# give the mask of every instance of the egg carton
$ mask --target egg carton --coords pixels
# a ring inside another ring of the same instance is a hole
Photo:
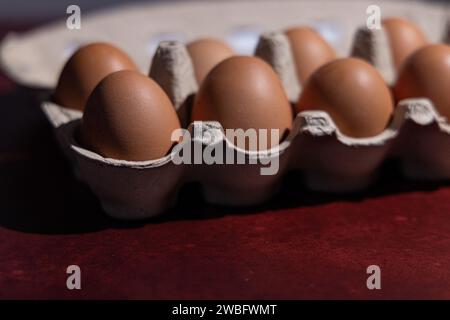
[[[238,206],[256,205],[265,202],[277,192],[283,176],[293,170],[303,172],[306,185],[313,190],[337,192],[352,192],[369,186],[376,176],[377,170],[387,157],[401,158],[403,172],[410,177],[425,179],[450,179],[450,125],[447,120],[438,114],[431,101],[424,99],[408,99],[399,103],[386,130],[374,137],[357,139],[344,135],[325,111],[305,111],[296,115],[289,135],[278,146],[266,151],[251,151],[240,149],[228,140],[220,123],[214,121],[189,123],[192,98],[197,89],[192,62],[184,45],[178,42],[162,42],[153,59],[150,76],[158,82],[171,99],[184,125],[191,133],[190,138],[184,139],[178,146],[203,151],[207,149],[223,150],[224,154],[232,154],[234,159],[241,159],[242,164],[176,164],[179,154],[176,149],[161,159],[137,162],[106,158],[82,147],[76,140],[83,113],[60,106],[48,101],[42,104],[42,108],[53,126],[62,149],[70,160],[78,177],[87,183],[99,199],[106,213],[113,217],[121,219],[140,219],[152,217],[162,213],[176,202],[178,190],[184,183],[200,182],[205,200],[211,203]],[[300,88],[292,83],[294,69],[287,38],[280,34],[271,33],[262,37],[255,54],[269,61],[281,77],[290,98],[297,97]],[[275,174],[266,174],[272,163],[279,167]]]

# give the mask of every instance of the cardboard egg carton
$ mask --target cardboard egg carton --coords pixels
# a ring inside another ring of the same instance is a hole
[[[401,159],[403,171],[407,176],[424,179],[450,179],[450,123],[439,114],[428,99],[408,99],[399,103],[386,130],[374,137],[357,139],[344,135],[325,111],[307,111],[296,114],[290,134],[276,147],[266,151],[248,151],[239,148],[228,140],[219,122],[189,122],[193,96],[198,89],[190,57],[183,43],[170,41],[161,43],[153,59],[150,75],[161,86],[171,99],[184,127],[188,128],[191,137],[183,139],[168,155],[160,159],[137,162],[105,158],[85,148],[76,141],[82,113],[45,101],[42,108],[55,129],[60,145],[70,160],[78,177],[87,183],[99,199],[104,209],[110,216],[121,219],[139,219],[152,217],[162,213],[176,202],[178,190],[183,184],[195,181],[201,184],[204,197],[208,202],[225,205],[245,206],[259,204],[266,201],[276,193],[284,175],[294,170],[303,172],[308,187],[315,190],[338,192],[352,192],[369,186],[377,174],[377,170],[386,158],[395,157]],[[282,33],[269,33],[262,36],[255,54],[268,61],[279,75],[288,96],[293,103],[301,90],[295,77],[293,61],[288,40]],[[211,164],[203,161],[179,164],[179,155],[177,147],[192,150],[220,150],[236,159],[240,159],[242,163],[224,164]],[[276,166],[277,171],[271,171],[272,166]]]

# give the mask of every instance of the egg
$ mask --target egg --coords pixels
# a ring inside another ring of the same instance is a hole
[[[235,55],[234,51],[225,43],[221,41],[215,39],[209,38],[200,39],[187,44],[186,48],[191,58],[193,65],[195,75],[198,83],[202,83],[204,79],[211,69],[219,63],[229,57]]]
[[[171,137],[173,131],[180,128],[180,124],[174,108],[168,97],[155,81],[144,75],[133,71],[125,70],[107,75],[95,88],[87,102],[80,129],[80,141],[83,146],[99,154],[104,157],[132,161],[143,161],[161,158],[169,152],[173,144]]]
[[[357,138],[370,137],[380,134],[387,126],[393,111],[393,101],[390,90],[379,73],[374,67],[362,60],[355,58],[346,58],[333,61],[319,68],[307,81],[296,106],[296,112],[308,110],[319,110],[326,111],[331,117],[341,132],[348,136]]]
[[[418,50],[406,60],[399,72],[398,78],[394,86],[394,94],[396,101],[409,98],[429,98],[433,103],[440,114],[450,120],[450,46],[442,44],[435,44],[426,46]]]
[[[62,106],[82,111],[90,94],[98,83],[107,75],[120,70],[138,70],[138,68],[126,53],[110,44],[104,43],[92,43],[78,49],[69,59],[63,68],[58,81],[54,94],[54,101]]]
[[[383,27],[386,31],[391,49],[394,64],[396,69],[398,69],[409,55],[413,53],[414,51],[427,44],[427,40],[426,37],[419,27],[407,19],[394,17],[385,19],[382,22]]]
[[[301,84],[304,83],[309,76],[319,67],[335,59],[336,59],[336,54],[333,48],[322,38],[320,34],[311,28],[307,27],[298,27],[287,30],[285,33],[289,40],[291,45],[294,60],[296,67],[297,76]]]
[[[219,121],[224,129],[256,129],[267,129],[268,136],[260,135],[268,140],[266,145],[260,140],[255,144],[234,140],[238,147],[250,150],[263,150],[277,145],[286,132],[290,130],[292,122],[292,111],[287,97],[279,79],[271,67],[265,62],[259,58],[246,56],[235,56],[225,60],[212,69],[203,82],[195,98],[192,113],[192,121]],[[270,129],[277,130],[279,136],[278,140],[271,139]],[[263,131],[257,131],[258,134],[263,134]]]

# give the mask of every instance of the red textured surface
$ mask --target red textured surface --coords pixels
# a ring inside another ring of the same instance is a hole
[[[139,223],[123,223],[109,219],[102,212],[96,199],[86,187],[75,180],[55,143],[50,129],[36,102],[29,93],[17,88],[2,76],[0,80],[0,298],[146,298],[159,299],[234,298],[288,298],[450,298],[450,188],[448,183],[423,183],[402,181],[392,165],[386,167],[379,182],[369,191],[356,195],[344,197],[309,192],[298,187],[299,176],[291,176],[285,183],[281,194],[263,207],[241,210],[214,206],[203,203],[194,185],[186,188],[181,195],[180,204],[161,219]],[[66,266],[77,263],[82,268],[82,291],[66,290]],[[378,264],[382,271],[382,291],[369,291],[366,287],[366,266]]]

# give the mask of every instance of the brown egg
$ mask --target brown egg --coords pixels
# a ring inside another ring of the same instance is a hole
[[[291,45],[294,59],[297,71],[297,75],[300,83],[304,83],[309,76],[319,67],[337,58],[334,50],[321,36],[318,32],[308,27],[297,27],[299,28],[288,29],[285,33],[289,40]]]
[[[426,45],[427,41],[426,37],[422,31],[413,23],[403,18],[389,18],[383,20],[382,24],[387,33],[392,52],[394,63],[397,70],[407,57],[416,50],[422,46]]]
[[[140,161],[156,159],[165,156],[169,151],[173,144],[171,137],[173,130],[180,128],[179,120],[170,100],[161,88],[151,79],[137,72],[124,70],[116,72],[105,77],[96,87],[88,100],[82,121],[80,135],[82,145],[96,152],[104,157],[133,161]]]
[[[208,74],[195,98],[192,114],[193,121],[205,121],[212,120],[220,122],[225,129],[266,129],[269,134],[267,145],[258,140],[257,144],[241,143],[234,141],[239,147],[252,150],[261,150],[277,145],[282,136],[291,128],[292,120],[292,111],[281,82],[271,67],[264,61],[256,57],[236,56],[227,59],[220,63]],[[279,138],[276,142],[270,139],[270,129],[278,129]]]
[[[374,136],[381,133],[386,127],[390,119],[393,109],[393,103],[390,91],[379,72],[369,64],[362,60],[355,58],[346,58],[336,60],[325,65],[319,69],[310,77],[305,86],[296,107],[297,112],[308,110],[322,110],[327,112],[334,121],[342,133],[357,138]]]
[[[398,78],[394,88],[394,94],[396,101],[408,98],[429,98],[433,103],[440,114],[450,120],[450,46],[441,44],[430,45],[420,49],[411,55],[405,62],[399,72]]]
[[[133,61],[121,50],[107,43],[93,43],[82,47],[76,51],[66,63],[60,75],[59,80],[54,95],[55,102],[65,107],[81,110],[83,110],[89,95],[98,83],[107,75],[120,70],[138,70]]]
[[[208,38],[200,39],[192,42],[187,45],[187,49],[192,61],[196,78],[198,83],[201,84],[206,76],[212,68],[222,61],[231,56],[235,55],[234,51],[225,43],[221,41],[214,39]]]

